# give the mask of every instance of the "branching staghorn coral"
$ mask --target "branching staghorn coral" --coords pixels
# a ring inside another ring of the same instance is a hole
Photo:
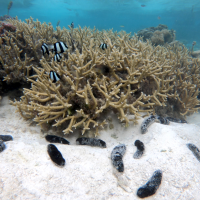
[[[68,30],[57,27],[56,31],[52,30],[52,26],[38,22],[31,19],[26,23],[15,20],[11,20],[17,27],[17,36],[13,34],[9,36],[23,49],[30,44],[35,62],[31,62],[35,73],[33,76],[28,77],[28,81],[32,83],[31,89],[24,89],[24,96],[22,96],[20,101],[13,102],[23,117],[27,119],[32,119],[42,126],[53,126],[61,129],[66,134],[73,132],[75,128],[80,128],[83,134],[93,127],[97,136],[100,128],[107,124],[106,114],[112,111],[117,114],[119,120],[124,123],[127,127],[132,120],[135,124],[141,112],[150,113],[154,113],[156,107],[163,107],[171,100],[177,105],[178,111],[184,115],[195,112],[198,109],[194,107],[200,103],[197,97],[200,84],[199,61],[188,56],[188,52],[185,48],[173,50],[169,48],[158,46],[154,47],[149,41],[145,43],[139,40],[137,36],[132,37],[124,32],[117,33],[111,30],[107,31],[99,31],[95,29],[83,28],[80,27]],[[64,58],[58,63],[52,59],[53,55],[42,57],[42,53],[39,53],[38,49],[42,42],[53,43],[59,41],[64,41],[69,47],[68,51],[64,53]],[[50,71],[54,71],[59,74],[61,78],[58,82],[53,83],[49,76]],[[106,43],[109,47],[104,50],[98,47],[102,43]],[[135,116],[131,120],[130,115]]]

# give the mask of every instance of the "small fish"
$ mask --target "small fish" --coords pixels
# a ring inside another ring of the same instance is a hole
[[[119,27],[123,28],[126,27],[122,25]]]
[[[54,59],[54,61],[60,62],[61,58],[62,58],[61,54],[55,54]]]
[[[99,46],[102,50],[108,49],[107,48],[107,44],[103,43]]]
[[[68,48],[68,47],[65,43],[61,42],[57,42],[53,45],[51,45],[51,49],[52,49],[54,53],[55,51],[55,54],[57,54],[65,52]]]
[[[51,71],[50,70],[49,76],[53,83],[54,83],[60,80],[60,78],[59,74],[55,73],[57,72]]]
[[[146,7],[146,5],[142,4],[141,7]]]
[[[159,20],[162,18],[159,16],[156,18]]]
[[[43,56],[46,52],[49,56],[49,46],[45,43],[43,43],[41,47],[43,54]]]
[[[74,23],[72,21],[71,26],[72,30],[74,27]]]

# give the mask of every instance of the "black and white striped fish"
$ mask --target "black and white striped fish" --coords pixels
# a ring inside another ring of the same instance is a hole
[[[53,83],[54,83],[60,80],[60,78],[59,74],[58,74],[54,71],[50,71],[49,76]]]
[[[49,56],[49,46],[45,43],[43,43],[41,47],[43,54],[43,56],[46,52]]]
[[[102,43],[99,47],[103,50],[107,49],[107,44],[106,43]]]
[[[71,26],[72,30],[74,27],[74,23],[72,21]]]
[[[57,54],[65,52],[68,48],[68,47],[65,43],[61,42],[55,42],[57,43],[53,43],[55,44],[51,46],[53,47],[51,47],[54,53],[55,51],[55,54]]]
[[[55,54],[54,59],[54,61],[60,62],[61,58],[62,58],[61,54]]]

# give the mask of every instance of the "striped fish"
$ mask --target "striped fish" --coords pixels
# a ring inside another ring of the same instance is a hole
[[[99,46],[102,50],[108,49],[107,48],[107,44],[103,43]]]
[[[59,74],[58,74],[54,71],[50,71],[49,76],[53,83],[54,83],[60,80],[60,78]]]
[[[62,53],[66,51],[68,48],[68,47],[65,43],[61,42],[56,42],[53,46],[53,50],[55,53],[56,54]]]
[[[54,59],[54,61],[60,62],[61,58],[62,58],[61,54],[55,54]]]
[[[49,56],[49,48],[47,44],[45,43],[43,43],[41,47],[43,54],[44,56],[45,54],[46,52]]]

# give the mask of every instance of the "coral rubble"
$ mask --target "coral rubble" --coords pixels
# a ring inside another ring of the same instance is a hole
[[[0,67],[5,81],[11,81],[28,80],[32,84],[30,89],[25,88],[20,101],[13,102],[22,116],[27,119],[33,119],[40,125],[47,128],[54,127],[61,130],[66,134],[73,132],[76,128],[80,128],[83,134],[88,130],[94,128],[96,136],[101,128],[107,124],[106,113],[113,111],[117,115],[119,120],[127,127],[132,120],[135,124],[141,112],[149,113],[154,113],[157,107],[162,108],[166,105],[175,112],[177,112],[181,115],[185,115],[197,111],[196,107],[199,103],[197,96],[199,92],[200,80],[199,60],[189,56],[187,49],[183,46],[173,47],[153,46],[149,41],[143,42],[136,36],[132,37],[125,32],[99,31],[95,29],[77,27],[72,29],[69,25],[70,30],[57,28],[55,31],[52,25],[35,21],[31,18],[24,22],[12,18],[7,21],[17,28],[15,32],[8,32],[3,37],[3,43],[0,52]],[[64,54],[60,62],[54,61],[54,54],[50,52],[50,55],[42,55],[41,47],[44,42],[49,45],[61,41],[66,43],[69,48]],[[51,70],[59,74],[60,80],[54,83],[49,77]],[[103,50],[98,46],[103,43],[107,44],[107,49]]]

